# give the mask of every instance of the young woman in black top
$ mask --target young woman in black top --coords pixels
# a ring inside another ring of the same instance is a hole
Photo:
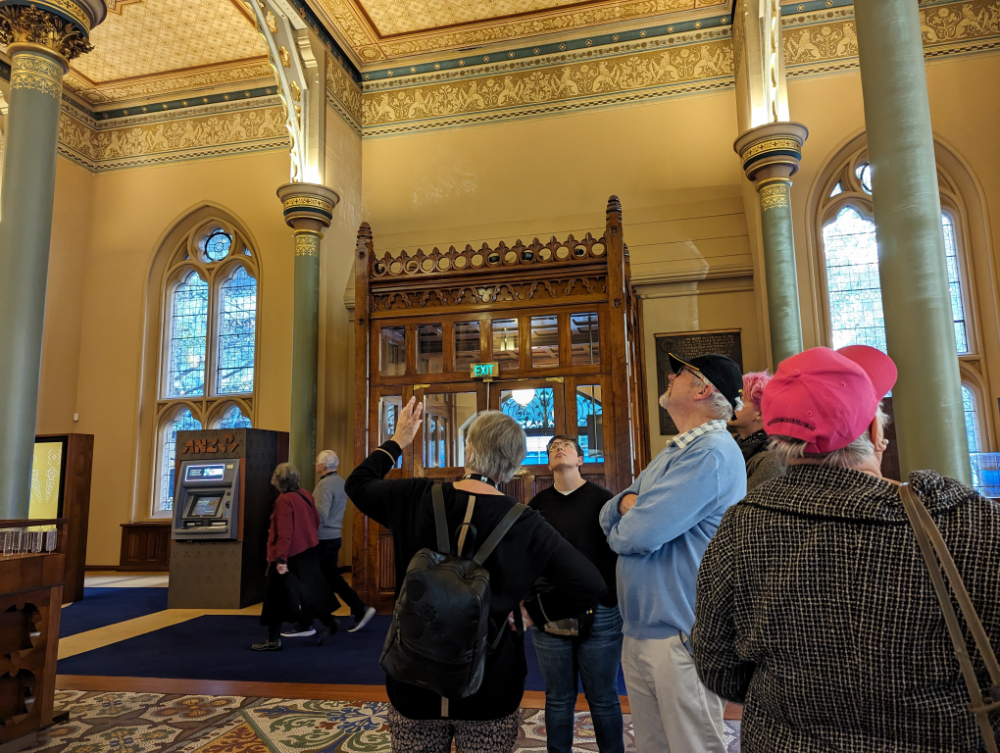
[[[600,571],[608,591],[592,614],[578,616],[574,636],[574,625],[552,624],[551,607],[560,596],[557,590],[543,594],[525,605],[532,622],[532,638],[546,687],[546,724],[548,753],[571,753],[574,734],[574,712],[580,678],[591,712],[597,745],[601,753],[624,753],[623,720],[618,691],[618,676],[623,639],[621,615],[618,608],[616,581],[617,554],[611,550],[599,521],[600,510],[613,495],[609,490],[582,477],[583,452],[575,437],[557,434],[548,444],[548,467],[553,472],[554,485],[540,492],[529,502],[530,508],[537,511]]]
[[[446,719],[442,717],[442,698],[422,688],[385,678],[391,705],[389,715],[393,751],[450,751],[453,736],[460,750],[470,753],[501,753],[512,750],[517,736],[526,671],[523,637],[508,627],[508,618],[521,602],[535,597],[538,578],[562,594],[554,618],[568,618],[595,606],[607,593],[601,573],[535,512],[530,509],[521,515],[484,564],[491,576],[490,636],[503,632],[498,647],[488,654],[481,690],[467,698],[449,700]],[[419,430],[423,406],[412,399],[400,413],[394,438],[375,450],[346,480],[346,491],[360,511],[392,532],[397,593],[411,559],[421,548],[437,548],[431,493],[432,479],[383,480]],[[466,474],[476,477],[442,485],[449,530],[455,531],[463,521],[470,494],[477,497],[471,522],[483,541],[517,502],[497,490],[496,484],[510,480],[526,454],[524,431],[509,417],[491,410],[480,415],[469,428],[466,443]]]

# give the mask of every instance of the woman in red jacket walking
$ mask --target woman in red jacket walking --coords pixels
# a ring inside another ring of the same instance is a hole
[[[337,630],[337,621],[331,616],[338,604],[323,575],[317,547],[319,518],[312,496],[306,491],[299,488],[300,473],[290,462],[276,466],[271,482],[280,492],[271,515],[267,546],[268,582],[260,622],[268,627],[268,640],[251,645],[252,650],[269,651],[281,649],[280,631],[283,621],[310,624],[316,618],[323,624],[317,635],[317,643],[321,646],[325,638]]]

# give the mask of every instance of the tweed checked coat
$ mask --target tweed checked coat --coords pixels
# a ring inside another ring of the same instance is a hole
[[[693,651],[699,675],[706,686],[726,699],[745,703],[742,731],[744,753],[833,751],[962,753],[984,750],[970,702],[935,594],[894,484],[860,472],[821,466],[794,466],[787,474],[752,491],[743,501],[728,510],[702,561],[698,581]],[[954,480],[924,470],[909,477],[941,530],[994,647],[1000,650],[1000,506]],[[984,689],[990,684],[970,636],[966,638]]]

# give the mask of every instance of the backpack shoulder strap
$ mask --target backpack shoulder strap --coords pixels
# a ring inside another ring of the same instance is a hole
[[[482,566],[485,561],[520,516],[527,508],[524,504],[515,504],[495,528],[477,552],[473,559],[478,565]]]
[[[906,514],[912,527],[937,595],[972,702],[970,710],[975,714],[989,751],[998,751],[989,720],[989,714],[1000,707],[1000,669],[986,633],[944,539],[923,502],[907,482],[900,485],[900,494]],[[942,569],[949,583],[988,671],[993,687],[987,697],[983,697],[958,619],[950,597]]]
[[[437,483],[432,483],[432,499],[436,531],[437,545],[437,549],[441,554],[446,554],[450,553],[450,545],[445,508],[444,504],[442,484]]]

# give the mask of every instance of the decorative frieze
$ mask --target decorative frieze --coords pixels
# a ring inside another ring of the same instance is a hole
[[[784,21],[784,46],[787,76],[792,77],[850,69],[858,67],[858,46],[852,6],[832,10],[786,17]],[[927,0],[920,7],[921,26],[926,58],[988,50],[1000,47],[1000,0],[962,0],[958,2]]]
[[[65,107],[60,118],[59,153],[94,171],[157,164],[225,155],[288,148],[288,140],[282,108],[272,102],[269,106],[216,112],[142,123],[96,127]]]
[[[366,136],[380,126],[438,118],[450,118],[449,124],[468,122],[467,117],[489,112],[522,108],[522,112],[511,112],[507,116],[534,114],[550,110],[553,104],[596,99],[598,104],[616,101],[619,95],[659,89],[662,95],[689,91],[692,83],[713,81],[724,86],[733,85],[733,52],[730,38],[614,57],[592,59],[574,63],[473,78],[463,82],[431,83],[428,77],[421,77],[425,83],[389,91],[365,92],[363,96],[363,123]]]

